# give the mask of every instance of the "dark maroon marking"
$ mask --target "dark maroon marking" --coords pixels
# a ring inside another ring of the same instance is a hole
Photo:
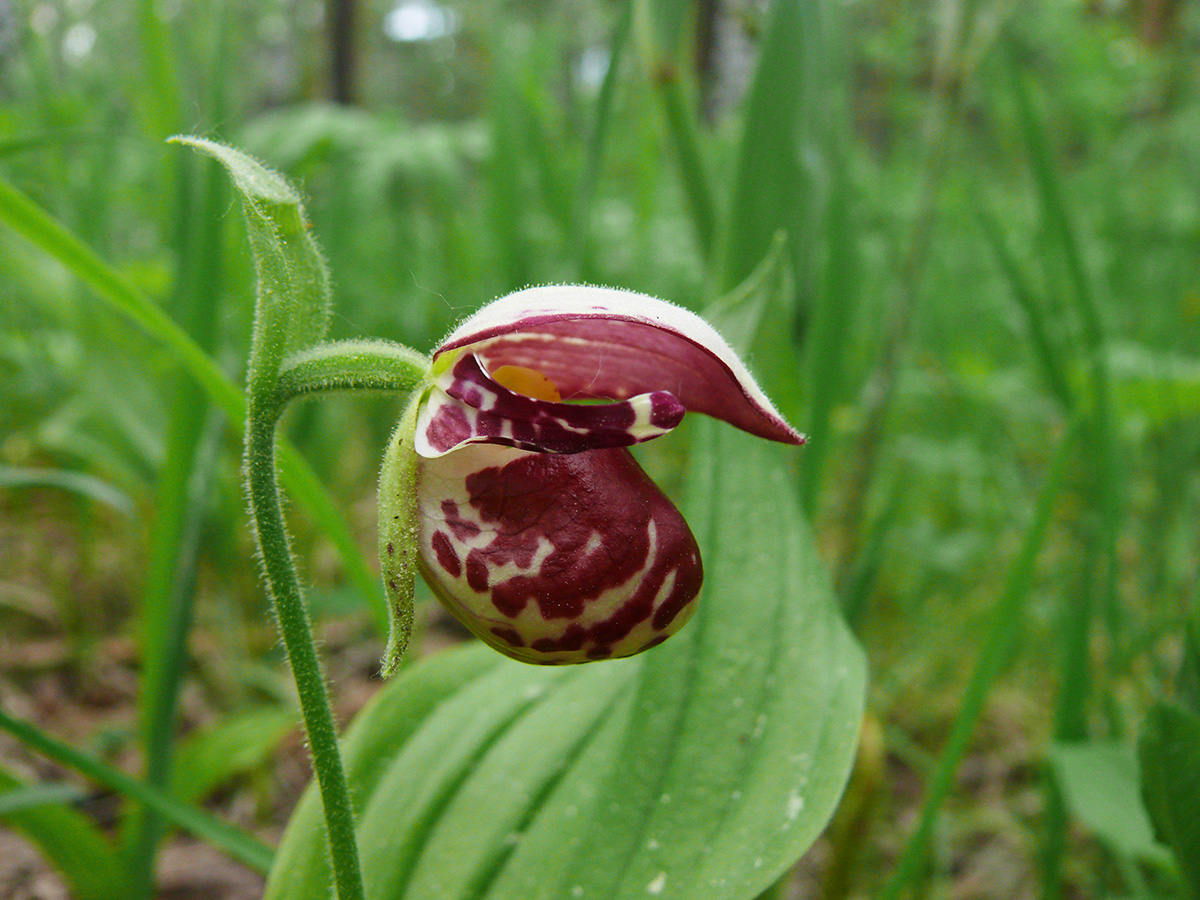
[[[441,452],[447,451],[469,438],[472,433],[470,424],[463,410],[455,406],[441,405],[434,412],[426,428],[425,438],[433,448]]]
[[[487,565],[483,558],[480,550],[472,548],[467,557],[466,567],[468,586],[478,594],[488,590],[489,584],[489,577]]]
[[[599,645],[589,649],[585,655],[590,659],[602,659],[611,656],[613,652],[612,646]]]
[[[652,627],[657,631],[663,631],[697,594],[700,587],[701,576],[698,557],[695,568],[681,567],[669,594],[659,605],[652,620]]]
[[[461,561],[448,536],[443,531],[436,531],[431,540],[432,547],[437,557],[439,565],[454,578],[458,578],[462,571]]]
[[[604,449],[574,455],[536,454],[466,476],[468,500],[493,537],[487,547],[471,549],[466,561],[467,580],[476,591],[489,589],[487,572],[509,564],[528,569],[541,542],[548,542],[551,548],[536,574],[521,574],[490,584],[491,599],[497,610],[514,619],[532,600],[545,620],[569,620],[559,638],[540,637],[529,645],[538,652],[578,651],[588,643],[609,647],[625,638],[638,624],[654,617],[668,625],[697,594],[703,577],[698,548],[681,515],[624,449]],[[626,587],[604,618],[586,627],[574,622],[607,590]],[[640,579],[634,579],[645,566],[650,549],[649,524],[653,520],[657,534],[656,562]],[[656,612],[655,599],[670,572],[677,572],[672,590]],[[602,545],[590,553],[586,551],[594,533],[601,537]]]
[[[522,648],[526,645],[519,632],[512,628],[492,627],[490,632],[504,642],[514,647]]]
[[[655,637],[647,642],[640,648],[638,652],[642,652],[659,645],[665,641],[670,635],[663,634]]]
[[[386,546],[386,551],[389,556],[394,554],[394,546],[390,541]]]
[[[569,625],[563,635],[559,638],[540,638],[531,643],[531,648],[539,652],[546,653],[558,651],[577,651],[581,649],[587,638],[587,632],[582,626],[573,623]]]
[[[396,585],[394,580],[390,579],[387,582],[388,586],[392,591],[396,591],[397,589]]]
[[[463,519],[459,512],[457,504],[450,500],[443,500],[441,507],[442,516],[457,540],[464,542],[478,535],[481,529],[475,522]]]
[[[656,393],[652,400],[649,420],[651,424],[659,428],[670,429],[678,425],[681,417],[679,413],[680,403],[672,394],[665,395],[670,398],[670,402],[666,402]]]

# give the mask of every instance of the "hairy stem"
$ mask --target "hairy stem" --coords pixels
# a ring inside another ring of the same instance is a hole
[[[313,765],[322,800],[336,888],[339,900],[364,900],[364,891],[353,822],[353,813],[331,707],[291,551],[280,498],[275,455],[275,435],[280,407],[275,402],[261,403],[252,395],[247,429],[245,467],[255,531],[274,612],[283,640],[298,694]]]
[[[276,428],[282,408],[293,398],[333,391],[408,391],[422,383],[429,363],[422,355],[401,346],[378,341],[349,341],[317,345],[277,364],[270,363],[279,358],[277,348],[265,339],[257,342],[251,364],[249,418],[246,434],[245,473],[263,570],[297,689],[314,769],[322,800],[335,882],[340,900],[364,900],[364,891],[354,829],[353,812],[331,707],[291,549],[282,507],[276,464]]]

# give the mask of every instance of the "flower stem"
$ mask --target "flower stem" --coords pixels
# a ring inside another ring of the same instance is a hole
[[[330,703],[294,563],[280,499],[275,456],[275,431],[280,407],[273,402],[261,405],[252,395],[247,433],[245,467],[255,531],[270,595],[298,693],[314,770],[322,799],[335,883],[339,900],[364,900],[364,891],[353,822],[353,812]]]
[[[348,341],[317,345],[275,365],[251,365],[251,385],[245,455],[245,471],[255,530],[268,589],[297,688],[315,774],[320,790],[337,893],[340,900],[364,900],[364,891],[354,829],[353,812],[331,707],[291,549],[281,502],[276,463],[276,428],[281,411],[290,399],[333,391],[409,391],[421,383],[429,363],[423,356],[400,346],[381,342]],[[252,354],[252,362],[279,360],[268,344],[265,352]],[[265,345],[265,341],[256,343],[256,351]]]

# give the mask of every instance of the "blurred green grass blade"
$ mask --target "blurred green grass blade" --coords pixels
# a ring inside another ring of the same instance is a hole
[[[1051,154],[1043,123],[1036,114],[1011,40],[1006,45],[1005,59],[1021,131],[1029,157],[1040,206],[1050,233],[1057,237],[1072,285],[1071,297],[1083,330],[1091,379],[1093,431],[1096,464],[1095,481],[1100,501],[1099,545],[1104,567],[1102,575],[1103,608],[1108,617],[1111,637],[1117,639],[1116,575],[1117,571],[1116,541],[1119,513],[1119,490],[1110,383],[1105,344],[1106,337],[1093,284],[1085,267],[1077,235]]]
[[[800,496],[805,512],[811,519],[815,514],[825,464],[834,445],[832,421],[833,410],[844,398],[853,317],[858,304],[858,251],[851,210],[854,194],[847,170],[847,162],[838,151],[831,160],[831,189],[824,216],[827,253],[823,281],[804,348],[803,386],[807,400],[801,426],[810,436],[800,473]]]
[[[49,254],[95,291],[99,298],[146,330],[196,379],[239,431],[245,428],[246,408],[244,394],[223,374],[217,365],[170,317],[130,285],[91,250],[6,181],[0,177],[0,220]],[[308,510],[319,527],[336,547],[349,577],[371,606],[379,633],[387,634],[387,610],[376,578],[359,548],[343,516],[313,471],[287,442],[280,441],[278,452],[282,480],[296,501]]]
[[[512,55],[512,48],[505,47],[499,54],[491,77],[489,119],[492,141],[492,151],[488,174],[488,204],[492,230],[500,244],[503,287],[512,291],[533,282],[532,261],[539,256],[527,234],[526,213],[528,202],[523,189],[525,178],[523,163],[525,150],[518,125],[525,113],[521,106],[517,62]]]
[[[867,530],[867,538],[855,560],[844,585],[840,585],[840,596],[843,613],[852,629],[860,634],[868,611],[868,602],[884,561],[887,540],[900,516],[902,492],[897,486],[893,485],[881,512],[873,520]]]
[[[787,232],[795,277],[802,277],[803,266],[797,264],[806,248],[805,211],[812,207],[811,184],[801,166],[801,156],[816,109],[810,101],[812,92],[807,82],[812,66],[811,56],[819,51],[821,4],[815,0],[779,0],[773,6],[754,79],[745,102],[745,122],[724,238],[725,243],[720,275],[721,284],[726,290],[744,280],[766,253],[775,234],[780,229]]]
[[[701,256],[707,262],[712,260],[716,251],[718,216],[710,177],[701,147],[694,99],[685,84],[683,72],[685,65],[680,59],[679,37],[685,5],[679,0],[634,0],[633,32],[643,71],[661,106],[668,132],[675,150],[681,178]],[[769,249],[769,239],[744,274],[748,274]],[[738,278],[730,287],[743,279]]]
[[[64,790],[69,788],[78,796],[78,788],[72,785],[26,785],[0,767],[0,820],[38,846],[45,858],[65,879],[75,900],[123,900],[127,896],[125,877],[113,845],[93,822],[80,812],[64,805]],[[56,793],[60,795],[57,801],[49,799]],[[33,804],[39,794],[44,801]]]
[[[168,795],[109,766],[74,748],[60,742],[39,729],[0,710],[0,728],[41,754],[75,770],[113,790],[131,797],[151,807],[172,823],[224,851],[232,857],[261,872],[269,871],[273,854],[272,849],[255,838],[197,808],[183,804]]]
[[[51,805],[65,805],[73,803],[87,797],[86,792],[77,785],[63,782],[9,785],[0,784],[4,789],[0,793],[0,818],[44,806]],[[4,776],[0,773],[0,781],[4,781]]]
[[[1200,607],[1197,607],[1185,623],[1183,656],[1176,682],[1176,689],[1179,702],[1196,715],[1200,715]]]
[[[1074,409],[1074,399],[1061,361],[1070,357],[1069,348],[1055,345],[1051,338],[1048,317],[1028,278],[1011,252],[996,217],[988,210],[981,206],[978,213],[984,236],[1008,284],[1013,299],[1020,309],[1027,327],[1034,354],[1046,383],[1064,411]]]
[[[567,141],[553,102],[542,85],[534,83],[527,72],[521,91],[522,104],[527,134],[525,142],[537,170],[542,205],[550,214],[564,235],[571,235],[577,232],[575,220],[577,209],[572,200],[572,190],[574,154],[567,151],[573,148]]]
[[[1041,208],[1046,220],[1047,229],[1058,241],[1073,289],[1073,297],[1089,349],[1093,355],[1098,354],[1104,341],[1104,332],[1096,297],[1084,263],[1077,235],[1051,154],[1043,123],[1036,114],[1013,44],[1010,40],[1004,44],[1007,51],[1004,55],[1022,136],[1025,142]]]
[[[285,707],[267,706],[225,718],[190,734],[177,748],[171,783],[173,796],[181,802],[192,804],[201,802],[214,790],[234,777],[263,764],[285,736],[296,729],[299,719],[297,711]]]
[[[594,124],[587,143],[584,167],[578,182],[575,219],[576,231],[574,237],[575,251],[582,279],[590,283],[594,274],[593,244],[591,226],[591,218],[605,150],[609,136],[616,88],[622,64],[629,41],[635,0],[626,0],[623,4],[609,44],[609,61],[596,103]]]
[[[663,109],[669,133],[672,137],[701,255],[706,262],[714,258],[717,235],[717,219],[716,204],[701,146],[693,99],[676,72],[668,71],[654,75],[654,85]]]
[[[1172,849],[1190,898],[1200,898],[1200,715],[1173,703],[1159,702],[1151,708],[1139,740],[1139,758],[1143,780],[1142,791],[1157,837]]]
[[[58,147],[64,144],[71,144],[95,141],[100,135],[99,131],[87,129],[61,129],[0,137],[0,159],[32,150],[39,150],[49,147]]]
[[[47,487],[70,492],[103,504],[127,517],[134,517],[136,513],[134,502],[128,495],[106,482],[88,474],[69,470],[13,467],[0,465],[0,489],[39,488]]]
[[[942,805],[952,789],[956,773],[992,686],[1002,669],[1004,661],[1021,628],[1021,617],[1030,589],[1036,561],[1046,537],[1055,503],[1061,490],[1065,471],[1078,439],[1078,426],[1074,425],[1061,440],[1042,487],[1032,519],[1009,573],[1003,592],[995,605],[987,636],[965,691],[949,737],[939,757],[928,787],[919,822],[908,840],[892,875],[879,896],[883,900],[895,900],[907,889],[915,887],[924,870],[929,843]]]
[[[161,791],[169,788],[179,690],[187,663],[187,636],[191,629],[196,590],[196,570],[203,526],[210,509],[208,484],[218,459],[219,424],[210,417],[211,401],[202,388],[186,373],[176,371],[169,389],[173,395],[164,462],[159,470],[155,493],[156,518],[147,577],[143,588],[138,635],[143,663],[138,695],[138,709],[144,756],[144,780]],[[223,201],[215,163],[182,155],[171,168],[176,180],[177,201],[174,206],[177,265],[170,302],[180,324],[209,356],[215,354],[221,299],[220,208]],[[133,898],[150,898],[154,889],[155,858],[164,827],[161,818],[145,807],[134,807],[123,823]]]
[[[637,28],[640,42],[653,52],[653,58],[665,65],[670,65],[684,50],[685,23],[694,6],[691,0],[633,0],[637,5]]]
[[[178,131],[181,124],[181,112],[180,87],[171,49],[171,37],[166,23],[160,13],[163,7],[155,0],[139,0],[137,21],[143,83],[135,96],[142,111],[145,133],[152,139],[161,140]]]
[[[0,177],[0,220],[53,257],[95,291],[98,296],[139,325],[169,349],[236,423],[245,418],[244,400],[239,391],[195,342],[190,339],[167,314],[132,287],[94,252],[5,180]]]
[[[205,395],[194,382],[181,376],[177,381],[168,451],[156,493],[159,512],[153,537],[149,576],[143,593],[139,637],[143,663],[138,695],[138,710],[144,750],[144,781],[156,789],[165,790],[169,784],[176,726],[178,695],[187,665],[187,637],[191,629],[196,593],[197,565],[204,522],[210,510],[208,486],[219,455],[219,423],[210,419]],[[163,826],[161,818],[145,808],[135,808],[124,823],[134,896],[149,897],[153,891],[154,859]]]

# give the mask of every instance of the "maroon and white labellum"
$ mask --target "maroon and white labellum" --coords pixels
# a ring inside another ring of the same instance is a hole
[[[418,467],[419,529],[422,570],[437,595],[458,618],[487,643],[506,654],[528,662],[559,664],[627,656],[658,644],[688,621],[700,586],[703,572],[696,542],[679,512],[642,471],[627,450],[615,448],[572,454],[539,453],[472,444],[437,459],[421,460]]]
[[[623,448],[666,434],[690,411],[701,412],[768,439],[800,445],[805,438],[784,421],[727,343],[705,321],[685,310],[641,294],[579,285],[528,289],[493,302],[462,323],[435,353],[427,392],[418,411],[414,440],[421,568],[435,592],[459,619],[491,646],[523,661],[553,664],[628,656],[661,642],[688,620],[700,587],[702,570],[697,546],[682,517]]]

